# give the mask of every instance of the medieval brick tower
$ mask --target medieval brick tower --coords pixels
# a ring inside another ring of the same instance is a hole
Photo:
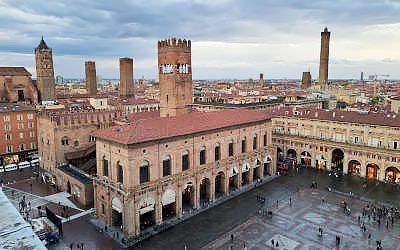
[[[264,85],[264,77],[263,73],[260,73],[259,78],[259,84],[258,82],[259,87],[263,87]]]
[[[168,40],[158,41],[158,63],[159,77],[160,99],[160,116],[165,117],[181,115],[190,112],[192,101],[192,78],[191,55],[191,41],[190,41],[173,38]]]
[[[97,88],[96,71],[95,62],[93,61],[86,61],[85,64],[85,74],[86,86],[87,94],[91,95],[95,95],[97,92]]]
[[[35,49],[36,72],[37,86],[39,91],[40,101],[55,101],[55,84],[53,63],[52,54],[52,49],[48,47],[42,36],[42,38],[39,44]]]
[[[306,89],[310,88],[311,86],[312,81],[311,77],[311,73],[309,71],[307,72],[303,72],[302,77],[302,81],[301,88]]]
[[[319,79],[319,83],[322,89],[324,89],[328,83],[328,74],[329,54],[330,33],[327,27],[326,26],[323,32],[321,32],[321,43],[320,60]]]
[[[120,96],[125,98],[130,97],[132,97],[134,93],[133,69],[133,60],[132,58],[128,58],[124,57],[126,58],[120,58],[120,81],[119,90]]]

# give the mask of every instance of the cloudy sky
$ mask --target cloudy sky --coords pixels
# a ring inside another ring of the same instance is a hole
[[[230,78],[258,78],[258,73],[263,72],[266,78],[300,78],[302,71],[311,70],[313,78],[317,78],[320,46],[320,33],[326,25],[332,33],[331,38],[330,78],[359,78],[362,71],[372,74],[390,74],[392,78],[400,79],[400,0],[194,0],[190,1],[180,0],[65,0],[51,1],[47,0],[0,0],[0,66],[26,66],[35,76],[33,51],[43,35],[48,45],[52,47],[56,74],[66,77],[84,77],[84,60],[95,60],[98,74],[105,78],[119,78],[118,57],[133,57],[135,61],[135,77],[156,78],[157,40],[170,37],[188,38],[192,40],[192,59],[194,79]]]

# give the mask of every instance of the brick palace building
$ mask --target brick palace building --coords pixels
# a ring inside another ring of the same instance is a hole
[[[160,117],[148,119],[144,117],[126,125],[117,126],[97,131],[92,134],[96,139],[97,177],[94,181],[96,215],[109,225],[122,227],[125,238],[131,238],[139,235],[154,225],[159,225],[168,219],[182,217],[188,211],[200,208],[238,189],[274,173],[274,152],[271,139],[272,132],[270,114],[248,110],[225,110],[206,113],[190,112],[192,83],[191,68],[191,41],[172,39],[158,42],[160,86]]]

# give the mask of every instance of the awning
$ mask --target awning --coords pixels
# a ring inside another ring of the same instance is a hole
[[[153,198],[149,197],[145,198],[143,198],[140,202],[140,215],[141,215],[154,210],[155,206],[155,200]]]
[[[169,189],[165,191],[162,197],[162,205],[164,206],[174,203],[176,198],[176,195],[174,190]]]
[[[250,170],[250,164],[248,163],[244,163],[242,166],[242,173],[246,172]]]
[[[113,198],[112,203],[112,209],[116,210],[117,212],[122,213],[122,204],[120,200],[121,199],[115,198]]]
[[[253,168],[256,168],[260,166],[261,165],[261,161],[258,159],[257,159],[254,161]],[[257,164],[257,161],[259,161],[259,164]]]
[[[238,170],[236,166],[231,166],[230,170],[229,171],[229,177],[232,177],[238,174],[239,171]]]
[[[264,163],[271,163],[272,161],[272,157],[269,155],[267,155],[264,159]]]
[[[70,152],[65,153],[65,157],[67,160],[71,160],[78,159],[85,157],[90,154],[96,150],[96,145],[94,144],[84,148],[82,148],[76,151]]]

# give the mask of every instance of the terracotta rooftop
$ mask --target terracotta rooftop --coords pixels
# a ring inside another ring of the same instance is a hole
[[[237,109],[235,110],[224,110],[206,113],[200,112],[195,112],[175,117],[161,117],[146,119],[140,119],[128,125],[116,126],[94,132],[92,135],[98,138],[128,145],[138,143],[191,134],[240,125],[264,121],[270,119],[270,115],[264,112],[259,112],[251,110],[241,109]]]
[[[23,67],[0,67],[0,76],[31,76],[31,74]]]
[[[334,110],[313,109],[301,108],[282,108],[270,110],[273,116],[296,117],[313,120],[322,120],[342,122],[350,123],[363,124],[375,125],[396,127],[400,127],[400,116],[393,114],[379,112],[357,111],[346,111],[334,109]]]

